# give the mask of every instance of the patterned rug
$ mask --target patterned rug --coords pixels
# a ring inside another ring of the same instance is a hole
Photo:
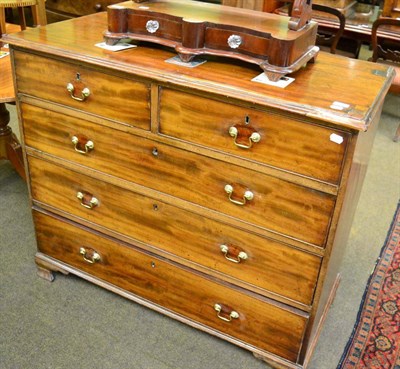
[[[337,369],[400,369],[400,202],[386,240],[376,264],[375,269],[370,278],[365,291],[352,335],[346,347]]]

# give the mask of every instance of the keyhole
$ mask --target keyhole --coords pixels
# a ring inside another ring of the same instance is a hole
[[[245,117],[245,125],[248,125],[250,122],[250,118],[247,114]]]
[[[156,147],[152,149],[152,152],[153,156],[158,156],[158,150]]]
[[[154,262],[151,262],[151,267],[154,268],[156,267],[154,266],[156,266]]]
[[[158,211],[159,208],[157,204],[153,204],[153,209],[154,211]]]
[[[79,81],[80,79],[80,74],[78,71],[76,74],[76,80]]]

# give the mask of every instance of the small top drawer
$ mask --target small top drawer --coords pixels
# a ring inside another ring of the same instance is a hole
[[[163,134],[217,149],[255,161],[331,183],[337,184],[340,178],[344,155],[349,137],[348,133],[333,129],[294,120],[286,116],[230,104],[169,89],[163,89],[161,94],[160,113],[160,132]]]
[[[150,85],[140,82],[103,73],[75,64],[71,64],[22,52],[15,52],[16,74],[18,92],[72,107],[80,110],[147,130],[150,130]]]

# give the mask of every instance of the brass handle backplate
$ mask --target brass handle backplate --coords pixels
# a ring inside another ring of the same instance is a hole
[[[228,245],[222,244],[224,245],[220,245],[220,249],[221,251],[224,255],[227,260],[232,262],[235,263],[239,263],[243,260],[246,260],[248,257],[248,255],[243,251],[238,252],[235,258],[230,255],[230,249]]]
[[[72,136],[71,141],[73,143],[75,151],[78,152],[82,154],[88,154],[90,151],[94,149],[94,142],[85,138],[81,136]]]
[[[75,92],[76,88],[73,83],[72,84],[71,82],[67,84],[66,88],[69,93],[70,93],[71,98],[77,101],[83,102],[84,101],[89,97],[91,92],[90,92],[89,88],[85,87],[82,89],[81,90],[81,96],[75,96]]]
[[[214,306],[215,311],[217,311],[217,314],[218,318],[226,322],[231,322],[233,318],[234,319],[238,319],[239,318],[239,314],[235,311],[223,306],[223,305],[216,303]]]
[[[83,257],[84,261],[85,261],[88,263],[93,264],[100,261],[101,259],[101,257],[99,253],[98,253],[94,250],[89,248],[87,249],[83,247],[80,247],[79,252]]]
[[[254,197],[254,193],[249,190],[244,191],[243,195],[241,200],[234,199],[232,196],[234,191],[234,189],[232,185],[228,184],[224,187],[226,193],[229,195],[229,200],[233,203],[239,205],[244,205],[249,201],[251,201]]]
[[[253,147],[253,143],[258,143],[261,139],[261,135],[253,128],[249,126],[242,125],[236,124],[238,125],[231,126],[228,131],[230,136],[234,138],[234,143],[238,148],[249,149]]]
[[[97,206],[98,206],[99,202],[97,198],[90,194],[81,192],[77,192],[76,196],[80,201],[81,206],[82,206],[88,209],[92,209]]]

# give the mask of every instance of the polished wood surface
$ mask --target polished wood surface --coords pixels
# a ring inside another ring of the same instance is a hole
[[[130,1],[111,6],[107,8],[108,28],[104,34],[107,44],[113,45],[122,39],[130,38],[136,41],[145,41],[170,47],[175,49],[182,61],[189,62],[197,55],[215,55],[242,60],[258,65],[267,75],[270,80],[277,81],[281,77],[299,69],[317,55],[318,50],[315,46],[316,24],[309,21],[308,12],[302,10],[310,6],[303,0],[296,0],[291,19],[273,14],[187,0],[159,0],[154,1],[135,3]]]
[[[44,58],[25,53],[16,53],[15,58],[18,64],[29,66],[26,69],[18,69],[16,77],[19,81],[19,90],[24,93],[51,101],[67,104],[73,108],[82,109],[92,114],[98,114],[100,111],[102,116],[112,119],[113,118],[130,125],[148,130],[150,126],[150,112],[149,108],[150,90],[150,83],[144,83],[119,76],[112,76],[105,74],[100,74],[95,70],[74,64],[70,64]],[[83,88],[88,88],[90,94],[86,99],[82,95]],[[73,92],[68,91],[67,84],[71,84],[74,88]],[[127,100],[132,102],[127,104]],[[51,78],[44,77],[51,76]]]
[[[189,152],[133,135],[127,135],[122,131],[109,129],[86,121],[47,111],[34,109],[24,105],[22,111],[26,125],[25,130],[25,143],[36,149],[68,160],[72,159],[80,164],[182,199],[218,211],[235,218],[251,222],[261,227],[289,235],[299,240],[323,247],[325,240],[335,200],[333,196],[297,185],[245,168],[210,158],[205,158],[195,153]],[[81,135],[94,143],[94,149],[86,155],[75,152],[71,137]],[[232,199],[246,204],[242,206],[233,203],[224,189],[226,185],[231,185],[233,189]],[[254,199],[250,201],[243,200],[244,192],[248,188],[254,195]],[[301,197],[309,206],[305,209],[303,204],[292,200]],[[41,117],[41,127],[38,132],[34,123]],[[280,211],[283,206],[287,211]]]
[[[400,16],[400,0],[385,0],[382,12],[382,16],[384,17],[388,17],[397,18]]]
[[[5,159],[9,160],[18,173],[22,178],[26,179],[22,155],[22,149],[18,139],[9,127],[10,117],[9,111],[7,110],[6,103],[11,103],[15,102],[15,94],[14,83],[12,74],[10,56],[10,55],[0,58],[0,137],[0,159]],[[20,28],[13,25],[7,25],[6,32],[13,32]],[[1,47],[1,52],[9,52],[8,48]],[[0,46],[2,46],[2,42],[0,40]]]
[[[329,129],[309,124],[300,125],[296,115],[285,116],[273,110],[266,112],[238,105],[228,104],[218,101],[210,101],[207,97],[190,94],[163,88],[161,95],[160,108],[160,132],[171,137],[219,149],[225,152],[279,168],[315,178],[332,183],[337,184],[340,177],[345,150],[349,136],[348,132]],[[332,134],[338,135],[343,140],[341,145],[330,140]],[[253,142],[250,138],[255,131],[260,137],[259,142]],[[231,127],[235,127],[238,131],[236,138],[229,134]],[[304,135],[308,137],[308,143],[306,148],[301,139]],[[313,152],[312,157],[309,150]]]
[[[306,66],[292,76],[296,79],[284,89],[251,81],[261,71],[247,63],[208,56],[205,64],[191,68],[164,62],[175,55],[170,49],[148,44],[120,52],[112,52],[96,47],[107,21],[105,14],[97,14],[9,36],[18,92],[18,109],[22,127],[39,251],[35,258],[40,276],[52,281],[54,272],[71,273],[197,328],[251,351],[274,368],[304,369],[308,363],[337,286],[340,260],[343,255],[385,96],[393,79],[393,68],[321,53],[314,64]],[[51,75],[46,80],[46,68],[48,64]]]
[[[239,280],[245,282],[244,286],[266,296],[283,295],[282,301],[295,300],[305,305],[311,305],[321,261],[321,257],[300,251],[271,239],[249,234],[240,229],[202,217],[160,201],[105,183],[101,183],[93,178],[34,157],[29,157],[29,164],[32,183],[32,194],[34,201],[53,209],[59,209],[111,230],[118,229],[118,232],[136,242],[143,242],[169,254],[174,254],[181,258],[180,261],[194,268],[200,264],[200,270],[216,275],[230,282]],[[101,205],[88,210],[75,195],[82,192],[100,200]],[[238,256],[240,252],[245,252],[248,258],[241,260]],[[226,256],[221,250],[221,245],[227,245],[228,249]],[[205,234],[204,227],[209,230]],[[292,272],[286,273],[289,268]]]
[[[306,316],[280,307],[272,302],[242,293],[238,289],[230,288],[206,278],[196,273],[192,273],[154,255],[149,255],[88,232],[78,227],[35,212],[34,217],[35,225],[38,231],[39,251],[48,255],[140,296],[177,313],[207,325],[214,329],[292,361],[296,360],[307,320]],[[86,262],[80,252],[81,247],[94,250],[99,253],[101,260],[93,265]],[[221,320],[214,308],[217,303],[226,306],[227,312],[220,313],[225,319],[233,309],[239,314],[238,318],[228,322]]]
[[[167,50],[159,50],[155,47],[140,47],[117,53],[104,50],[94,46],[99,42],[106,23],[106,13],[76,19],[31,30],[22,34],[4,36],[6,40],[20,47],[35,48],[38,52],[50,50],[55,57],[72,58],[79,61],[92,63],[93,67],[101,65],[123,74],[139,75],[143,78],[155,78],[161,82],[171,82],[182,88],[199,88],[199,84],[207,87],[208,92],[226,96],[263,107],[267,106],[297,113],[301,116],[312,117],[346,127],[362,130],[367,130],[372,115],[377,108],[376,94],[383,96],[390,84],[390,78],[394,72],[387,66],[375,65],[376,74],[372,71],[368,62],[350,60],[323,53],[319,55],[316,64],[307,64],[308,73],[297,72],[292,75],[297,81],[284,89],[253,82],[250,80],[260,74],[260,70],[239,62],[223,64],[220,58],[208,58],[207,63],[195,68],[185,68],[164,62],[177,54]],[[340,95],[340,102],[351,105],[349,109],[339,111],[330,107],[337,100]],[[323,94],[316,86],[330,86]],[[362,81],[368,81],[361,89],[360,86]],[[346,81],[346,89],[343,89],[343,81]],[[71,42],[71,38],[80,42]]]

